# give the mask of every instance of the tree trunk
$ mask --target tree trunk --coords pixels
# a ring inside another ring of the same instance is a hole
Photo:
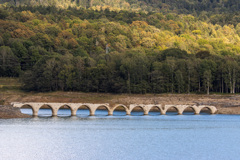
[[[222,94],[224,92],[224,88],[223,79],[222,77]]]
[[[228,86],[226,82],[225,86],[226,84],[225,90],[227,94],[228,92]]]
[[[208,84],[207,89],[207,94],[209,95],[210,83],[211,82],[207,82],[207,86]]]
[[[190,94],[190,73],[188,76],[188,94]]]
[[[201,85],[200,84],[200,77],[199,80],[199,87],[198,91],[200,92]]]
[[[173,72],[172,75],[172,80],[171,89],[172,91],[171,92],[173,93],[174,84],[173,79]]]
[[[236,80],[235,67],[233,70],[233,76],[232,80],[233,78],[232,89],[232,93],[235,94],[235,88]]]
[[[130,72],[128,70],[128,78],[127,83],[128,89],[128,93],[131,94],[131,85],[130,76]]]
[[[92,8],[93,0],[88,0],[88,5],[89,9],[91,6]]]
[[[232,93],[232,81],[231,72],[229,71],[228,75],[229,73],[229,83],[230,93]]]

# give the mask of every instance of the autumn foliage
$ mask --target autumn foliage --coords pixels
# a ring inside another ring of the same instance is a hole
[[[197,16],[186,14],[180,14],[160,12],[149,12],[102,9],[89,9],[77,8],[59,9],[55,7],[31,6],[22,6],[20,7],[1,7],[0,12],[0,76],[20,76],[23,84],[23,89],[39,91],[72,90],[70,91],[129,93],[161,93],[170,92],[185,93],[218,92],[231,93],[240,92],[240,81],[238,81],[240,62],[239,56],[240,50],[240,24],[229,20],[223,24],[217,16],[201,18],[202,14]]]

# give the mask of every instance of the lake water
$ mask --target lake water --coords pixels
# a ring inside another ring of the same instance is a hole
[[[114,112],[115,116],[104,116],[108,113],[100,110],[96,112],[96,116],[87,116],[88,112],[87,110],[80,111],[76,117],[68,117],[71,111],[65,110],[60,110],[57,117],[48,117],[52,112],[47,109],[41,109],[39,113],[41,117],[22,119],[0,119],[0,160],[30,160],[34,159],[39,160],[149,160],[173,160],[177,159],[182,160],[238,160],[240,156],[240,116],[232,115],[158,115],[154,113],[150,116],[137,116],[143,113],[139,112],[134,113],[135,116],[124,116],[125,112],[120,111]],[[30,109],[23,109],[22,112],[26,113],[30,113]]]

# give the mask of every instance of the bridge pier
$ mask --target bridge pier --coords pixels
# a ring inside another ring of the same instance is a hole
[[[33,111],[33,116],[38,116],[38,111],[34,110]]]
[[[148,115],[149,113],[149,109],[148,111],[144,110],[144,115]]]
[[[199,115],[200,113],[200,109],[195,109],[195,115]]]
[[[166,115],[166,110],[162,110],[161,113],[162,115]]]
[[[183,115],[184,109],[187,107],[182,106],[178,108],[178,115]]]
[[[95,111],[93,112],[94,111],[90,111],[90,116],[95,116]]]
[[[57,114],[58,110],[54,109],[52,109],[52,116],[57,116]]]
[[[108,112],[108,115],[111,116],[113,115],[113,111],[112,110]]]
[[[76,116],[77,110],[71,110],[71,116]]]

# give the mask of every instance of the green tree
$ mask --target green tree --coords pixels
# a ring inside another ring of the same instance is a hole
[[[212,85],[212,75],[211,70],[206,70],[203,75],[204,81],[204,85],[208,95],[209,95],[210,89],[210,88]]]
[[[176,60],[173,58],[167,58],[165,62],[166,62],[168,69],[169,73],[168,73],[170,76],[169,82],[171,83],[171,91],[173,94],[174,90],[174,75],[176,67]]]
[[[5,10],[0,8],[0,19],[6,19],[9,15],[9,13]]]
[[[234,94],[235,93],[236,83],[237,78],[238,74],[238,71],[239,67],[236,61],[232,60],[227,60],[225,66],[225,80],[228,84],[230,91],[230,93]]]
[[[175,75],[177,87],[178,89],[177,88],[179,94],[180,93],[183,91],[184,87],[184,81],[182,73],[180,70],[177,70]]]
[[[6,46],[1,46],[0,49],[0,76],[13,77],[19,76],[20,72],[21,74],[20,63],[18,61],[18,59],[13,53],[10,47]]]
[[[4,45],[4,41],[2,37],[0,35],[0,46],[3,46]]]

